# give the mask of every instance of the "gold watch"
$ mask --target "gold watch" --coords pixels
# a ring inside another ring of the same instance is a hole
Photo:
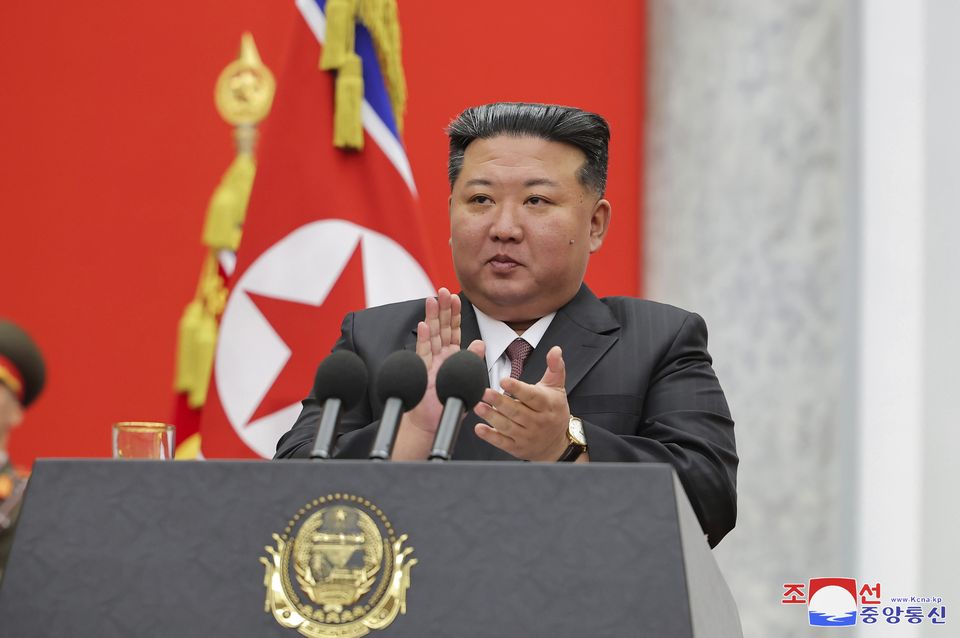
[[[587,451],[587,445],[582,420],[575,416],[571,415],[568,423],[567,436],[569,443],[567,448],[558,460],[558,462],[572,462],[577,460],[581,455]]]

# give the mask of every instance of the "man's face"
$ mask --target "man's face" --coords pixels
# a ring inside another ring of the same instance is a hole
[[[4,384],[0,382],[0,452],[5,452],[8,447],[9,435],[10,431],[22,422],[23,414],[21,404],[11,390]]]
[[[577,174],[586,158],[576,147],[535,137],[498,136],[493,138],[475,140],[466,148],[462,169],[453,187],[450,199],[451,243],[454,265],[459,281],[470,300],[481,310],[493,318],[513,324],[526,324],[559,308],[575,295],[583,279],[589,255],[600,248],[610,217],[610,204],[578,181]]]

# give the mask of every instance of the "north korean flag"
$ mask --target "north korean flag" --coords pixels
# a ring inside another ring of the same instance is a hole
[[[335,74],[318,68],[326,31],[323,0],[299,0],[300,13],[284,70],[280,74],[272,112],[264,128],[257,172],[226,308],[222,316],[210,392],[201,421],[202,455],[208,458],[272,457],[278,437],[291,427],[311,386],[316,366],[330,351],[339,334],[340,322],[346,313],[368,307],[429,295],[435,292],[427,273],[423,228],[414,182],[370,33],[358,20],[355,31],[355,50],[362,60],[364,91],[362,109],[364,143],[361,151],[346,151],[333,147]]]

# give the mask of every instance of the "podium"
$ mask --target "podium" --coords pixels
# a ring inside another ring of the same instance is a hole
[[[0,594],[0,627],[4,635],[26,638],[34,636],[288,636],[454,637],[539,636],[555,638],[592,636],[723,637],[742,636],[737,609],[681,486],[669,464],[540,464],[505,462],[402,463],[354,461],[178,462],[83,460],[40,460],[35,465]]]

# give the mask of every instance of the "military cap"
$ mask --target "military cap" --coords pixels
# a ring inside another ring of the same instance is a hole
[[[30,405],[40,393],[45,383],[45,365],[39,348],[27,333],[11,321],[0,318],[0,382],[10,388],[24,407]]]

